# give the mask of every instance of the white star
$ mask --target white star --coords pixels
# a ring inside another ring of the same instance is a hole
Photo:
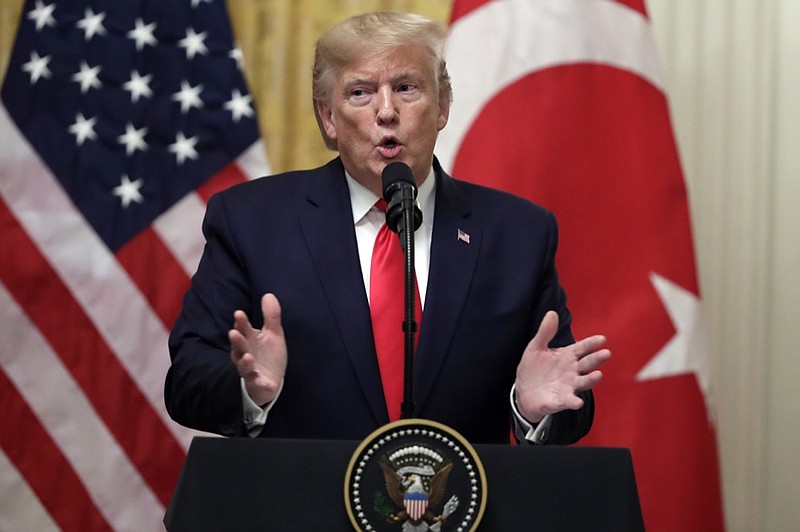
[[[148,146],[144,139],[145,135],[149,132],[147,128],[135,129],[132,124],[128,123],[126,126],[126,132],[118,138],[119,143],[126,145],[126,155],[130,156],[137,149],[144,151],[148,150]]]
[[[223,104],[224,109],[231,111],[234,122],[238,122],[242,116],[251,117],[254,113],[253,108],[249,105],[252,100],[251,95],[242,95],[238,89],[234,89],[232,93],[231,99]]]
[[[53,13],[55,9],[55,3],[45,6],[41,0],[37,0],[35,7],[27,14],[27,18],[31,20],[35,20],[36,28],[37,31],[41,30],[45,25],[51,27],[55,25],[55,20],[53,16]]]
[[[187,81],[181,81],[181,90],[173,95],[172,100],[181,102],[181,112],[185,113],[193,107],[198,108],[202,108],[204,104],[200,97],[200,93],[202,92],[203,86],[199,85],[195,87],[191,87]]]
[[[228,56],[235,61],[237,66],[237,69],[241,71],[243,62],[243,54],[239,46],[232,48],[230,52],[229,51]]]
[[[145,25],[141,18],[137,18],[135,25],[135,29],[128,32],[127,36],[135,40],[137,51],[140,51],[146,45],[154,46],[157,44],[157,40],[153,34],[157,26],[155,22],[150,24]]]
[[[175,154],[178,164],[181,165],[185,162],[186,158],[195,159],[199,158],[195,146],[198,141],[197,137],[186,138],[182,132],[178,132],[176,136],[176,142],[168,146],[168,151]]]
[[[710,420],[714,420],[710,378],[710,351],[709,342],[701,310],[702,304],[699,298],[693,293],[655,273],[651,273],[650,278],[664,305],[672,321],[676,331],[675,336],[636,374],[636,380],[641,381],[688,373],[694,373],[703,394]]]
[[[151,97],[153,93],[149,86],[149,82],[152,80],[152,75],[148,75],[143,77],[134,69],[131,73],[131,79],[123,84],[123,88],[131,92],[131,102],[137,102],[140,96]]]
[[[197,53],[204,55],[208,53],[208,50],[204,43],[204,41],[207,36],[207,31],[200,34],[196,34],[193,28],[187,28],[186,37],[178,42],[178,45],[186,50],[187,59],[193,59]]]
[[[97,66],[90,68],[84,60],[80,66],[80,71],[72,76],[71,79],[80,83],[81,87],[81,93],[86,93],[91,88],[98,88],[102,86],[101,82],[98,78],[100,71],[100,66]]]
[[[22,65],[22,70],[31,74],[31,84],[34,85],[42,77],[47,78],[51,77],[52,73],[48,68],[48,64],[51,60],[51,56],[46,56],[42,58],[39,57],[36,51],[32,51],[30,61]]]
[[[82,113],[76,113],[76,122],[69,127],[68,131],[76,136],[76,141],[79,146],[83,144],[86,139],[95,140],[97,136],[94,130],[94,125],[98,122],[96,118],[87,119],[83,117]]]
[[[123,208],[127,208],[131,203],[131,202],[142,203],[144,199],[139,190],[143,184],[143,180],[140,178],[133,182],[131,182],[128,176],[124,174],[121,179],[121,184],[114,188],[112,192],[114,195],[119,197]]]
[[[85,11],[85,17],[77,22],[77,27],[83,29],[85,32],[85,41],[89,41],[95,34],[100,35],[106,35],[106,29],[103,25],[102,22],[107,15],[103,12],[95,14],[92,9],[88,8]]]

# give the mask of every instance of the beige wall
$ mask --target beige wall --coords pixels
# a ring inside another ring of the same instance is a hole
[[[674,122],[689,188],[702,290],[715,353],[713,379],[717,403],[726,515],[730,531],[780,531],[800,528],[800,489],[796,480],[800,450],[800,411],[791,392],[800,379],[800,359],[793,349],[800,345],[800,215],[794,213],[800,202],[800,106],[800,4],[794,0],[648,0],[648,4],[668,86]],[[313,41],[320,31],[344,16],[370,9],[410,9],[445,21],[451,0],[228,0],[237,36],[245,56],[246,70],[256,99],[271,166],[277,171],[314,165],[330,158],[319,138],[310,109],[310,63]],[[0,72],[4,71],[22,0],[0,0]]]
[[[648,0],[648,4],[670,96],[673,118],[690,194],[694,229],[706,314],[713,336],[715,358],[713,363],[718,412],[726,515],[730,531],[779,531],[800,529],[800,488],[796,479],[800,452],[800,409],[793,392],[800,379],[800,359],[795,350],[800,344],[800,220],[797,210],[800,200],[800,16],[800,2],[793,0]]]

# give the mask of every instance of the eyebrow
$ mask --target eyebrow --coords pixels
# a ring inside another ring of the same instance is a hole
[[[407,70],[392,76],[391,81],[392,84],[396,84],[406,80],[412,80],[421,86],[424,86],[424,75],[418,71],[414,70]],[[375,84],[375,79],[370,77],[358,76],[346,81],[342,87],[346,90],[354,86],[361,85],[371,85]]]

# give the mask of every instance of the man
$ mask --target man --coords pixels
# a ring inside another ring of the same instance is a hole
[[[370,285],[372,250],[384,216],[373,206],[382,194],[381,174],[388,163],[401,160],[411,168],[418,187],[424,225],[416,232],[415,271],[423,308],[415,364],[416,416],[448,424],[473,442],[507,442],[512,421],[518,437],[536,443],[572,443],[584,435],[591,425],[594,407],[591,389],[602,378],[598,367],[611,356],[601,335],[575,343],[570,332],[571,317],[555,269],[557,230],[553,215],[532,203],[504,193],[454,180],[441,169],[433,154],[437,134],[447,123],[452,94],[443,55],[446,31],[435,22],[410,14],[374,13],[349,19],[323,35],[317,44],[313,82],[315,111],[326,144],[341,155],[321,168],[264,178],[232,188],[210,199],[204,225],[207,247],[170,338],[172,363],[166,379],[165,400],[172,418],[187,426],[231,436],[361,439],[391,419],[396,406],[386,401],[373,333],[370,304],[378,295]]]

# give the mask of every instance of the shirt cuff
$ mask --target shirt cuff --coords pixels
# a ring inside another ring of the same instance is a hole
[[[549,438],[550,430],[552,423],[552,416],[548,414],[538,423],[532,424],[525,419],[521,414],[518,409],[515,398],[515,385],[513,385],[511,390],[510,399],[511,406],[517,428],[517,435],[522,435],[526,441],[536,444],[545,444]]]
[[[240,378],[243,406],[243,421],[250,437],[254,437],[258,436],[266,423],[269,412],[279,398],[283,387],[284,381],[282,380],[277,394],[274,399],[263,408],[254,402],[247,392],[244,379]]]

